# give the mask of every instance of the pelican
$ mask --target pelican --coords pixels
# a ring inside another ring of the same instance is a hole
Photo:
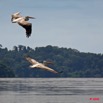
[[[32,28],[32,23],[26,22],[30,19],[36,19],[34,17],[26,16],[24,17],[20,15],[20,12],[18,12],[13,14],[12,15],[11,22],[13,23],[17,23],[21,26],[26,30],[26,35],[29,39],[29,36],[31,36]]]
[[[33,59],[29,57],[26,57],[26,60],[32,64],[30,67],[31,68],[38,68],[49,71],[53,73],[57,73],[55,74],[60,73],[56,71],[51,68],[50,68],[46,66],[48,63],[52,63],[50,62],[49,62],[40,63]],[[46,65],[44,64],[46,63]]]

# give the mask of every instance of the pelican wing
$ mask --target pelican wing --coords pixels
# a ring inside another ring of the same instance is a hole
[[[39,63],[35,60],[29,57],[25,57],[27,58],[25,59],[33,65],[37,64]]]
[[[53,70],[53,69],[48,67],[41,63],[40,63],[33,59],[29,57],[26,57],[26,60],[32,64],[30,67],[33,68],[38,68],[49,71],[53,73],[59,73],[57,71]]]
[[[37,66],[37,67],[42,69],[45,70],[49,71],[53,73],[59,73],[53,69],[42,64],[40,65]]]
[[[31,36],[32,28],[32,24],[28,22],[23,20],[22,22],[18,22],[19,25],[23,27],[26,31],[26,35],[27,37]]]

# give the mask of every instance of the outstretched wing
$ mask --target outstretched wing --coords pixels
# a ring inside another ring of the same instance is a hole
[[[23,22],[18,22],[19,25],[23,27],[26,31],[26,35],[27,37],[31,36],[32,28],[32,24],[26,21],[21,21]]]
[[[43,65],[39,65],[36,67],[42,68],[40,69],[46,70],[53,73],[58,73],[58,72],[51,68]]]
[[[39,63],[37,61],[29,57],[25,57],[27,58],[25,59],[33,65]]]

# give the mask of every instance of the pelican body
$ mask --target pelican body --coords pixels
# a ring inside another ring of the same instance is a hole
[[[32,28],[32,23],[26,22],[30,19],[36,19],[34,17],[26,16],[24,17],[20,15],[20,12],[19,12],[12,14],[11,22],[13,23],[17,23],[21,26],[26,30],[26,35],[27,37],[31,36]]]
[[[26,57],[26,60],[32,64],[30,67],[31,68],[38,68],[49,71],[50,72],[55,73],[59,73],[57,71],[53,70],[53,69],[46,66],[48,62],[47,61],[46,65],[42,63],[40,63],[33,59],[29,57]]]

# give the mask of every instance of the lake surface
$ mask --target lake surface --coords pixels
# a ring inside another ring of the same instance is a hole
[[[101,78],[0,78],[0,103],[103,103],[103,79]]]

